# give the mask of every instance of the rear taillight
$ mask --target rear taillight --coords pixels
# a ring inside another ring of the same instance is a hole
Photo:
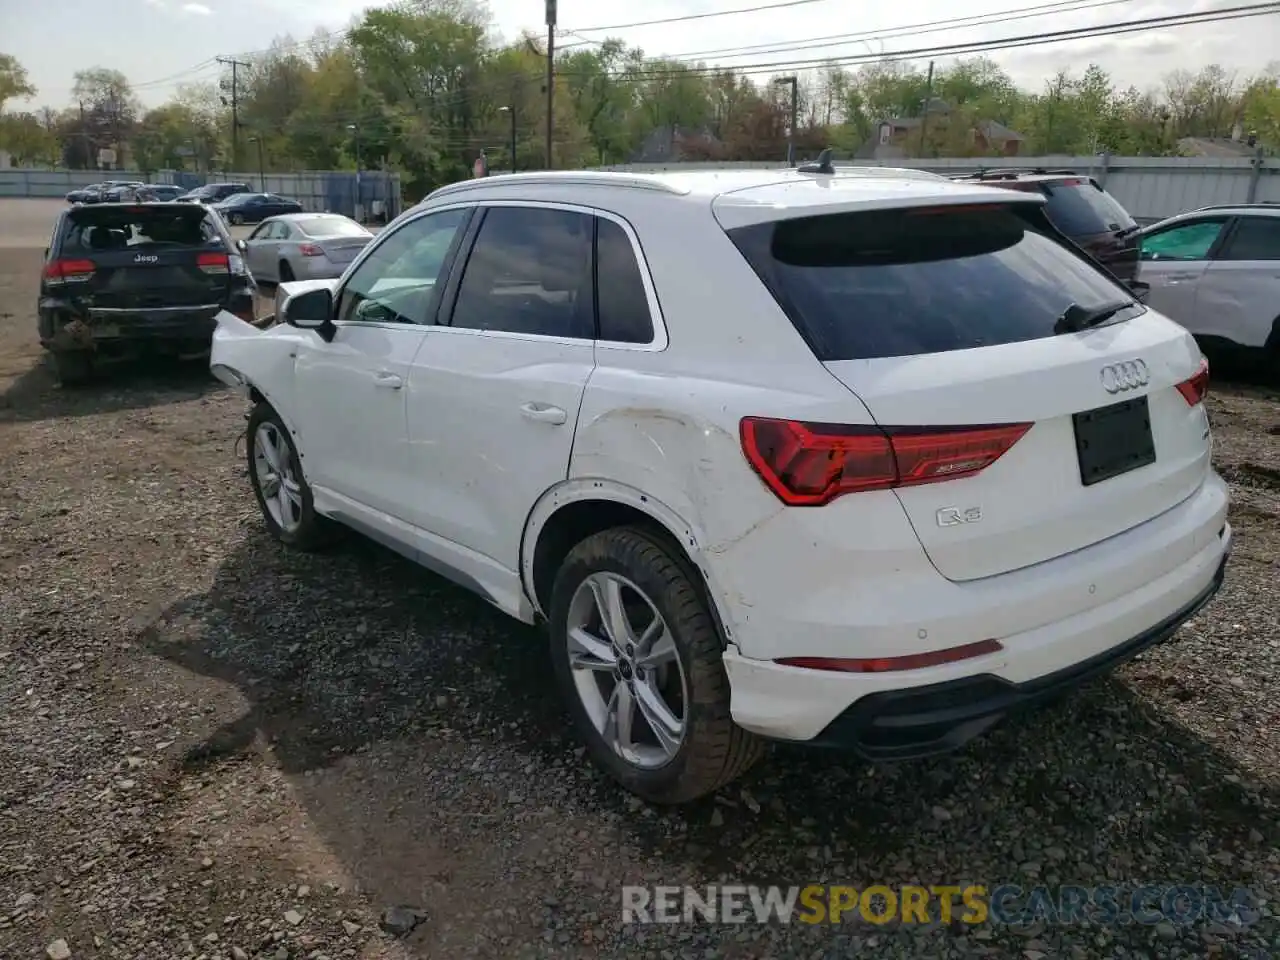
[[[44,269],[44,278],[48,283],[81,282],[89,280],[97,268],[92,260],[70,259],[58,259],[48,263]]]
[[[320,246],[309,243],[304,243],[299,246],[299,250],[302,255],[310,257],[324,255],[324,251]]]
[[[745,456],[770,489],[788,506],[820,506],[843,494],[923,484],[971,476],[988,467],[1012,447],[1033,425],[1029,423],[979,426],[887,427],[809,423],[747,416],[740,423],[740,435]]]
[[[1177,388],[1189,405],[1194,406],[1202,402],[1208,393],[1209,385],[1209,367],[1207,359],[1202,357],[1196,372],[1192,377],[1178,384]]]
[[[213,275],[220,274],[228,274],[230,270],[230,259],[227,253],[200,253],[197,258],[197,265],[204,273]]]
[[[857,658],[797,657],[782,658],[774,661],[780,665],[817,670],[858,673],[875,673],[922,669],[987,655],[1001,651],[1003,647],[997,640],[988,639],[955,647],[915,654],[881,658]]]

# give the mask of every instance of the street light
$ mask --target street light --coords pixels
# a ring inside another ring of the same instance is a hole
[[[347,124],[348,131],[352,132],[354,139],[355,177],[355,207],[353,211],[363,223],[361,189],[361,173],[359,127],[357,123]]]
[[[511,173],[516,172],[516,154],[517,142],[516,119],[516,112],[513,106],[500,106],[497,111],[507,113],[510,118],[510,139]]]
[[[248,143],[257,144],[258,162],[260,184],[261,191],[265,193],[266,191],[262,140],[257,136],[248,138]]]

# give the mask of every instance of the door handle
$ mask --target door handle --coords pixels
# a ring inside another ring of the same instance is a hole
[[[404,383],[400,376],[385,371],[378,373],[375,377],[375,386],[380,388],[391,389],[400,389]]]
[[[558,407],[527,402],[520,407],[522,415],[528,419],[557,425],[561,425],[567,422],[567,412]]]

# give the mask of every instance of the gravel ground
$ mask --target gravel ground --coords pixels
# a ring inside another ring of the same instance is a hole
[[[1280,397],[1264,390],[1215,386],[1216,460],[1235,492],[1236,552],[1223,593],[1172,642],[1045,712],[1010,723],[957,756],[900,766],[866,767],[833,755],[780,748],[725,794],[676,812],[654,809],[624,795],[587,767],[555,699],[542,636],[376,546],[355,540],[319,558],[287,553],[266,538],[241,466],[242,404],[198,369],[126,370],[89,391],[60,392],[40,369],[31,311],[42,242],[0,249],[0,827],[0,957],[227,958],[587,957],[715,958],[932,957],[1280,957],[1280,695],[1280,580]],[[1210,884],[1251,890],[1262,903],[1255,922],[1104,926],[622,926],[619,885],[720,883]]]

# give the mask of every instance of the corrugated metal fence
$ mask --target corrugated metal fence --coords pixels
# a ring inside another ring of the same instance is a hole
[[[1280,203],[1280,159],[1259,157],[1223,158],[1158,158],[1095,156],[1056,156],[983,159],[957,158],[921,160],[836,162],[836,166],[888,166],[912,168],[947,175],[966,173],[983,168],[1024,168],[1069,169],[1095,177],[1139,222],[1151,222],[1192,209],[1212,204],[1273,201]],[[597,169],[643,171],[740,168],[749,167],[769,169],[786,167],[784,162],[758,163],[701,163],[616,165]]]
[[[400,174],[380,171],[361,171],[359,175],[359,199],[356,195],[357,174],[351,171],[306,171],[295,173],[268,173],[261,177],[255,172],[222,172],[214,174],[196,174],[184,171],[160,171],[147,178],[138,171],[80,171],[25,169],[0,170],[0,197],[62,197],[70,190],[106,180],[144,180],[155,183],[173,183],[190,189],[208,182],[244,182],[264,192],[276,193],[299,201],[308,211],[331,211],[353,216],[361,213],[367,217],[395,217],[402,209]]]

